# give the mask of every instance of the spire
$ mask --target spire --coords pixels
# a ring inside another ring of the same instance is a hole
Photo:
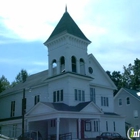
[[[67,11],[67,5],[65,8],[65,11],[62,17],[55,28],[50,36],[46,42],[50,41],[50,40],[59,35],[62,33],[68,33],[75,36],[85,40],[89,42],[91,41],[86,38],[86,37],[75,22],[72,18]]]
[[[65,12],[67,12],[67,4],[65,7]]]

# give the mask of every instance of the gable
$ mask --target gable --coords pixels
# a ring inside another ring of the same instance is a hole
[[[52,33],[48,39],[44,44],[45,44],[50,40],[59,35],[62,33],[65,33],[66,32],[70,34],[85,40],[86,42],[87,40],[90,44],[90,42],[83,33],[75,22],[66,10],[65,12],[55,28]]]
[[[34,106],[29,112],[27,112],[26,116],[35,115],[44,114],[56,111],[56,110],[40,102]]]
[[[124,88],[121,88],[115,96],[114,99],[116,100],[120,98],[124,98],[128,97],[133,98],[139,101],[140,101],[140,97],[137,95],[137,91],[135,90],[128,89]]]
[[[92,67],[93,71],[92,75],[94,78],[95,79],[91,82],[96,85],[100,85],[101,87],[101,85],[107,88],[113,89],[117,89],[116,85],[115,85],[108,75],[107,75],[105,71],[96,59],[91,53],[89,56],[89,67]]]
[[[87,106],[83,108],[80,112],[91,113],[98,113],[96,114],[100,113],[103,113],[99,107],[97,106],[92,102],[90,102]]]

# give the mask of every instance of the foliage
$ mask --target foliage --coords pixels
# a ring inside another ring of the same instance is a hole
[[[2,76],[0,79],[0,93],[6,89],[10,87],[10,82],[4,77],[6,76]]]
[[[137,60],[134,60],[134,64],[132,66],[131,62],[128,66],[129,67],[123,66],[123,73],[122,73],[119,71],[114,71],[111,73],[110,71],[106,71],[106,72],[111,79],[114,83],[117,86],[118,90],[114,92],[116,93],[119,89],[123,87],[136,90],[139,89],[140,89],[140,61],[139,59],[135,59]]]
[[[18,84],[18,83],[25,82],[27,78],[29,75],[26,70],[22,69],[16,77],[14,82],[12,82],[11,86],[13,87],[14,86]]]

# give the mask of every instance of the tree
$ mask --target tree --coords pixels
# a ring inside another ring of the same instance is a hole
[[[127,67],[125,66],[123,66],[123,71],[124,69],[123,73],[120,73],[120,71],[114,71],[111,73],[110,71],[106,71],[106,72],[111,79],[114,83],[117,86],[118,90],[114,92],[116,93],[119,89],[123,87],[136,90],[140,89],[140,60],[136,58],[136,60],[134,60],[134,64],[132,66],[131,62]]]
[[[10,87],[10,82],[5,78],[6,77],[2,75],[2,77],[0,79],[0,93],[6,89]]]
[[[26,70],[22,69],[16,77],[14,82],[12,82],[12,86],[18,85],[17,84],[22,82],[22,83],[26,81],[26,80],[29,75]]]
[[[115,94],[116,94],[118,90],[122,87],[123,87],[122,78],[122,73],[121,75],[120,71],[114,71],[111,73],[110,71],[106,71],[106,72],[111,79],[114,83],[116,85],[117,89],[114,93]]]
[[[140,88],[140,60],[136,58],[136,60],[134,60],[134,65],[133,65],[130,63],[126,69],[125,65],[123,68],[124,68],[123,78],[123,82],[124,86],[131,89],[135,89],[136,90]]]

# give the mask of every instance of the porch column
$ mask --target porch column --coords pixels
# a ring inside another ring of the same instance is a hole
[[[57,118],[56,123],[57,121],[57,129],[56,136],[56,140],[59,140],[59,130],[60,118]]]
[[[78,130],[79,132],[78,131],[79,137],[80,140],[81,138],[81,119],[79,117],[78,122]]]
[[[99,132],[99,136],[100,134],[100,119],[98,119],[99,124],[98,122]]]

